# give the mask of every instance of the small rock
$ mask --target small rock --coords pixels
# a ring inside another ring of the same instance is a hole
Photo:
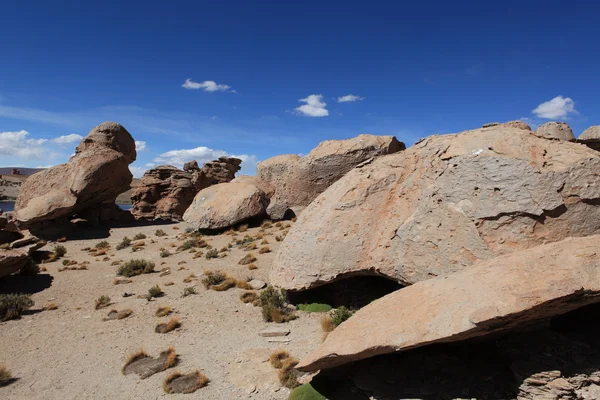
[[[290,330],[286,328],[271,327],[259,332],[259,336],[266,337],[276,337],[287,336],[290,332]]]
[[[267,284],[263,281],[256,279],[254,279],[248,282],[248,283],[251,288],[255,290],[259,290],[265,287],[266,285]]]

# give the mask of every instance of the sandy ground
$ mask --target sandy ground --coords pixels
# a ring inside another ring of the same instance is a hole
[[[284,348],[299,359],[321,343],[320,315],[298,312],[299,318],[286,324],[271,324],[263,322],[260,309],[243,303],[238,299],[243,290],[236,288],[222,292],[206,290],[199,280],[193,283],[184,283],[183,279],[192,273],[199,276],[207,269],[221,269],[238,278],[252,277],[268,282],[268,272],[275,253],[259,254],[255,249],[258,269],[251,271],[237,262],[248,252],[235,247],[222,259],[194,258],[188,251],[177,253],[169,244],[180,245],[184,239],[176,239],[185,231],[186,223],[112,229],[107,240],[113,248],[107,254],[110,260],[102,262],[103,256],[95,258],[81,249],[92,247],[102,239],[66,241],[67,259],[89,261],[88,270],[57,272],[63,266],[61,261],[43,264],[48,270],[32,278],[36,282],[51,282],[50,286],[33,294],[34,310],[40,310],[49,303],[56,302],[58,310],[34,312],[17,320],[0,323],[0,359],[18,380],[9,386],[0,388],[0,399],[153,399],[165,397],[174,398],[233,399],[287,399],[290,390],[278,386],[276,374],[267,361],[268,354],[279,348]],[[142,380],[136,375],[123,376],[121,370],[127,355],[142,347],[153,356],[173,345],[180,357],[179,366]],[[162,381],[171,371],[189,372],[197,369],[203,371],[211,380],[210,384],[191,395],[167,394],[162,389]],[[156,271],[169,266],[172,274],[160,277],[158,273],[135,276],[131,284],[113,285],[117,267],[110,264],[116,260],[129,260],[136,258],[152,259],[156,264]],[[170,305],[182,322],[181,329],[165,334],[154,333],[155,325],[170,319],[154,317],[157,306]],[[260,331],[273,325],[289,327],[289,344],[273,343],[258,335]],[[116,244],[125,236],[132,238],[138,231],[147,235],[145,250],[132,253],[131,248],[115,251]],[[120,310],[130,308],[134,314],[125,320],[101,321],[112,308]],[[165,293],[164,297],[148,301],[136,296],[147,294],[149,288],[158,283]],[[222,235],[204,237],[213,247],[220,249],[232,240],[232,236]],[[102,295],[109,295],[113,304],[108,309],[94,310],[95,300]],[[282,232],[274,225],[265,236],[274,252],[280,246],[274,237]],[[198,294],[181,298],[184,287],[196,285]],[[175,253],[167,258],[159,258],[161,246]],[[239,239],[245,234],[256,235],[260,228],[250,228],[247,232],[238,234]],[[169,236],[157,237],[153,234],[157,228],[163,229]],[[123,298],[124,292],[135,293],[132,297]],[[175,282],[173,286],[164,286],[169,281]],[[51,249],[52,243],[44,248]]]

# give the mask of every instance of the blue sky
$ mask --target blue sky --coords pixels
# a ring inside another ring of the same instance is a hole
[[[30,1],[3,3],[0,20],[0,166],[45,166],[66,162],[80,139],[94,126],[109,119],[122,123],[139,143],[138,159],[131,168],[137,176],[153,165],[164,163],[180,164],[194,158],[201,162],[227,153],[244,157],[244,173],[253,173],[255,162],[283,153],[307,153],[322,140],[350,138],[360,133],[393,134],[409,145],[428,134],[457,132],[493,121],[525,119],[534,126],[550,120],[568,121],[576,135],[589,126],[600,124],[600,108],[598,66],[600,31],[597,22],[600,4],[586,1],[451,1],[387,2],[377,1],[222,1],[218,2],[60,1]]]

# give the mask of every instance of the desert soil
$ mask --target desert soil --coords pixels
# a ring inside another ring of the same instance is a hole
[[[175,248],[185,240],[180,237],[187,227],[185,223],[111,229],[109,237],[84,240],[72,240],[62,243],[67,249],[66,259],[90,263],[87,270],[60,271],[62,260],[40,265],[48,270],[30,278],[30,283],[51,281],[51,285],[32,294],[35,305],[32,312],[17,320],[0,323],[0,359],[18,380],[9,386],[0,388],[0,399],[153,399],[165,397],[173,398],[234,399],[286,399],[290,391],[278,384],[276,371],[269,365],[268,356],[272,351],[283,348],[299,359],[321,343],[322,335],[319,321],[322,315],[298,312],[299,318],[286,324],[264,323],[260,308],[242,303],[239,298],[243,290],[235,288],[221,292],[205,289],[200,280],[205,270],[222,270],[241,280],[250,276],[267,282],[270,265],[279,244],[274,238],[283,231],[273,225],[265,235],[273,252],[260,255],[255,249],[258,269],[252,271],[237,262],[249,252],[235,246],[221,259],[191,258],[195,255],[186,251],[176,252]],[[143,347],[153,357],[170,346],[174,346],[181,359],[178,366],[143,380],[136,375],[122,375],[121,370],[128,355]],[[200,369],[210,380],[209,385],[190,395],[164,393],[161,382],[173,371],[188,372]],[[157,271],[170,267],[171,274],[162,277],[157,273],[135,276],[130,284],[114,285],[117,267],[111,264],[114,260],[147,259],[155,262]],[[154,328],[158,323],[167,321],[170,317],[159,318],[154,315],[158,306],[172,306],[182,324],[181,328],[166,334],[155,333]],[[289,343],[274,343],[257,333],[272,326],[290,328]],[[116,251],[116,245],[126,236],[132,238],[138,232],[147,236],[143,250],[133,253],[131,247]],[[101,240],[106,240],[112,245],[107,254],[109,260],[103,261],[105,256],[93,257],[81,249],[92,247]],[[102,321],[111,309],[132,309],[134,314],[123,320]],[[234,239],[231,235],[204,236],[213,248],[220,249]],[[150,301],[137,296],[147,294],[150,287],[159,284],[166,296]],[[105,309],[95,310],[95,300],[102,295],[109,296],[113,304]],[[182,298],[182,289],[194,285],[198,293]],[[256,227],[237,235],[238,240],[246,234],[257,235],[260,228]],[[164,259],[159,256],[161,246],[174,254]],[[190,284],[182,281],[192,273],[200,278]],[[57,310],[42,311],[43,307],[54,302],[59,306]],[[164,230],[168,236],[155,237],[156,228]],[[129,297],[123,297],[124,292],[136,294]],[[54,243],[49,243],[44,249],[51,249]]]

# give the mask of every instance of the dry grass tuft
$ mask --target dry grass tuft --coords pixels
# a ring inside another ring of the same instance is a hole
[[[281,384],[285,387],[292,389],[299,385],[298,378],[298,374],[294,367],[300,362],[293,357],[289,357],[282,362],[282,365],[278,372],[278,377]]]
[[[254,263],[250,264],[248,266],[249,271],[250,270],[254,270],[258,269],[257,265]]]
[[[251,303],[254,305],[258,305],[259,299],[259,298],[258,294],[252,291],[245,291],[247,292],[243,292],[240,296],[240,300],[244,303]]]
[[[270,247],[268,246],[264,246],[259,249],[259,254],[261,254],[270,253],[271,251]]]
[[[170,286],[174,285],[174,282],[170,281],[165,283],[164,282],[164,286]]]
[[[58,307],[56,303],[52,302],[43,307],[44,311],[54,310],[58,309]]]
[[[248,281],[237,280],[236,283],[236,287],[242,289],[248,290],[252,290],[252,288],[249,284]]]
[[[276,289],[271,286],[269,286],[260,293],[260,303],[262,310],[262,315],[265,322],[272,322],[281,323],[290,321],[297,318],[296,314],[294,312],[287,304],[285,291]]]
[[[157,333],[162,333],[162,334],[170,332],[180,327],[182,325],[177,317],[173,317],[166,323],[162,323],[156,326],[155,331]]]
[[[256,261],[257,259],[253,253],[249,253],[241,259],[238,263],[240,265],[245,265],[250,264]]]
[[[127,262],[118,267],[117,275],[128,277],[139,275],[145,273],[150,273],[154,271],[155,264],[153,262],[141,259],[135,259]]]
[[[291,357],[288,351],[284,350],[277,350],[270,355],[269,359],[272,366],[276,369],[280,369],[283,365],[283,361]]]
[[[238,225],[237,231],[239,232],[243,232],[247,231],[248,227],[248,224],[243,224],[239,226]]]
[[[193,274],[191,274],[182,280],[184,281],[182,282],[186,283],[190,283],[197,279],[197,277]]]
[[[264,245],[270,244],[269,243],[269,241],[267,239],[265,239],[259,244]]]
[[[187,394],[192,393],[201,388],[206,386],[210,381],[205,375],[198,370],[196,371],[185,375],[178,372],[175,372],[167,376],[163,383],[163,388],[166,393],[180,393]]]
[[[155,316],[160,317],[162,317],[170,315],[172,313],[172,309],[171,306],[160,306],[162,307],[158,307],[155,313]]]
[[[124,284],[128,284],[133,282],[132,280],[128,279],[123,279],[116,278],[113,282],[114,285]]]
[[[0,364],[0,387],[6,386],[10,384],[16,380],[12,375],[5,365]]]
[[[110,301],[110,297],[105,295],[101,295],[95,302],[95,309],[98,310],[107,307],[111,304]]]
[[[261,224],[261,228],[267,229],[268,228],[272,227],[272,221],[268,220],[266,220]]]
[[[58,239],[57,238],[56,242],[61,243],[63,243],[67,241],[67,238],[66,237],[62,237]]]
[[[133,353],[128,356],[124,366],[122,368],[122,373],[125,374],[126,368],[133,363],[139,360],[150,357],[143,348],[142,348],[137,351]]]

